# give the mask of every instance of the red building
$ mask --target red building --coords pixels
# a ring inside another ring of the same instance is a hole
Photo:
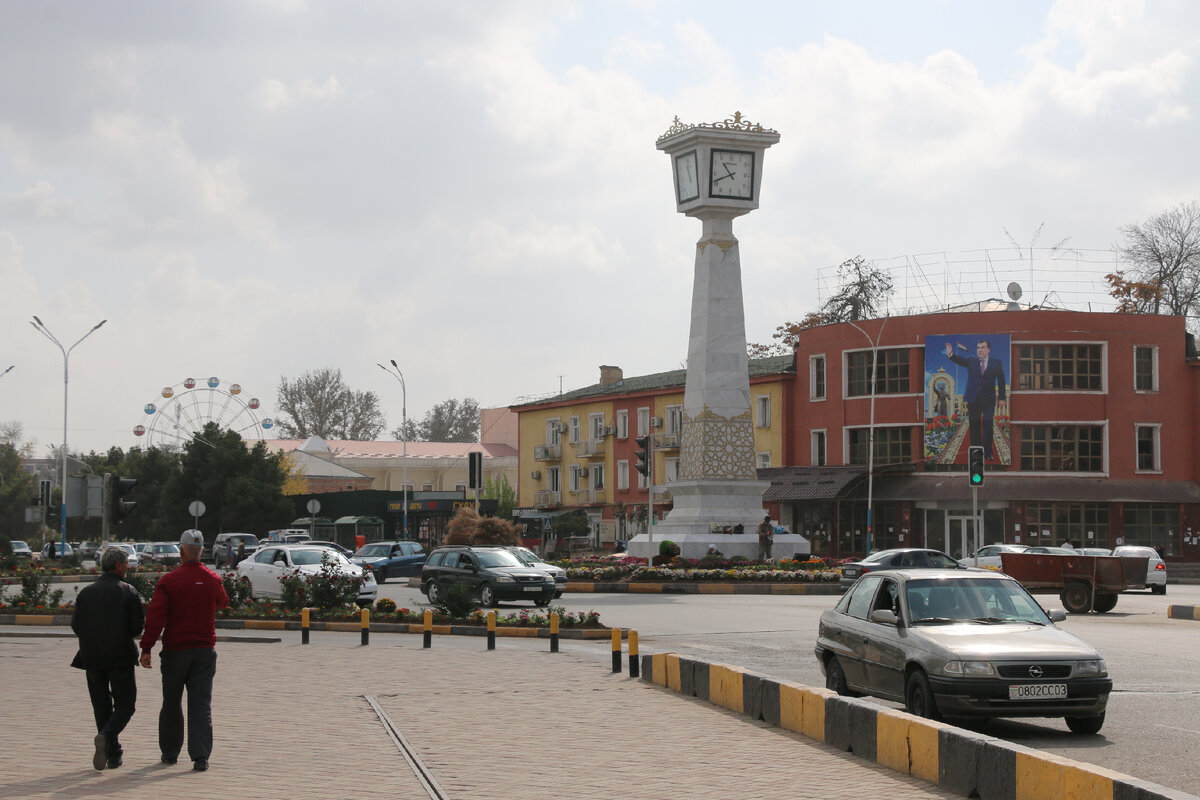
[[[967,449],[973,442],[989,450],[984,485],[977,490],[984,541],[1085,546],[1152,545],[1172,560],[1200,560],[1200,496],[1196,410],[1200,357],[1181,317],[1040,310],[997,310],[899,317],[823,326],[803,331],[797,347],[794,409],[781,462],[790,466],[760,472],[773,483],[764,499],[793,530],[812,539],[814,552],[844,557],[893,546],[930,546],[959,555],[973,548],[975,514],[966,469]],[[867,541],[868,499],[872,510],[871,543]],[[870,380],[872,356],[877,360],[874,383]]]

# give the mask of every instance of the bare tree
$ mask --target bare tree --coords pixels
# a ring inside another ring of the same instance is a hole
[[[36,447],[36,439],[24,440],[24,433],[23,424],[15,419],[10,421],[0,422],[0,444],[10,445],[18,454],[22,458],[32,458]]]
[[[1119,310],[1129,312],[1188,316],[1200,310],[1200,203],[1183,203],[1149,218],[1144,223],[1127,225],[1120,228],[1126,240],[1121,247],[1121,255],[1130,266],[1106,276],[1112,295],[1119,300]]]
[[[443,442],[478,442],[481,421],[478,402],[472,398],[465,398],[460,401],[452,398],[443,401],[427,412],[420,424],[408,419],[408,430],[398,428],[392,431],[392,435],[396,440]]]
[[[354,391],[344,383],[340,369],[323,368],[308,372],[293,381],[282,377],[277,394],[280,433],[286,438],[305,438],[316,435],[322,438],[364,441],[374,440],[386,428],[386,420],[380,409],[378,395],[369,391]]]

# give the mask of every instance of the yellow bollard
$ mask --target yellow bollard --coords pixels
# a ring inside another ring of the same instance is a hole
[[[550,652],[559,652],[559,616],[557,612],[550,613]]]
[[[306,607],[302,609],[301,619],[302,633],[302,644],[309,645],[310,631],[310,608]]]
[[[487,650],[495,650],[496,634],[496,612],[493,610],[488,612],[487,617]]]
[[[628,645],[629,671],[630,677],[636,678],[640,677],[640,667],[638,653],[638,635],[636,630],[631,630],[628,635]]]
[[[432,632],[432,622],[433,614],[431,609],[425,609],[423,616],[423,648],[431,648]]]
[[[621,632],[620,628],[613,627],[611,632],[612,640],[612,673],[619,673],[622,671],[621,662]]]
[[[365,646],[369,644],[369,609],[363,608],[361,611],[361,644]]]

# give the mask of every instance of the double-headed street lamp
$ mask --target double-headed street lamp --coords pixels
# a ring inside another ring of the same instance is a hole
[[[40,333],[57,346],[63,354],[64,364],[64,410],[63,437],[61,455],[61,529],[62,543],[66,544],[67,506],[68,412],[68,368],[69,356],[72,350],[85,339],[105,324],[107,320],[100,321],[68,348],[64,347],[54,335],[35,314],[30,324]]]
[[[402,387],[402,425],[401,430],[404,438],[402,470],[403,512],[403,538],[408,539],[408,509],[407,486],[407,437],[408,439],[406,408],[406,386],[405,381],[396,361],[393,358],[390,362],[392,369],[377,363],[380,368],[397,379]]]
[[[879,343],[888,317],[884,317],[874,340],[860,327],[852,321],[847,320],[847,323],[863,334],[871,348],[871,367],[869,376],[870,394],[870,407],[868,457],[868,496],[866,553],[870,554],[873,542],[873,478],[875,431],[875,411],[877,362]]]

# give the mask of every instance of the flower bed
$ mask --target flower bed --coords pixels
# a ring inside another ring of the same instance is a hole
[[[649,567],[643,559],[627,556],[618,558],[577,560],[555,563],[565,569],[569,580],[604,582],[674,582],[687,581],[710,582],[767,582],[836,583],[841,576],[827,561],[820,559],[801,561],[786,559],[776,562],[756,563],[738,559],[711,558],[693,559],[673,558],[669,565]]]

